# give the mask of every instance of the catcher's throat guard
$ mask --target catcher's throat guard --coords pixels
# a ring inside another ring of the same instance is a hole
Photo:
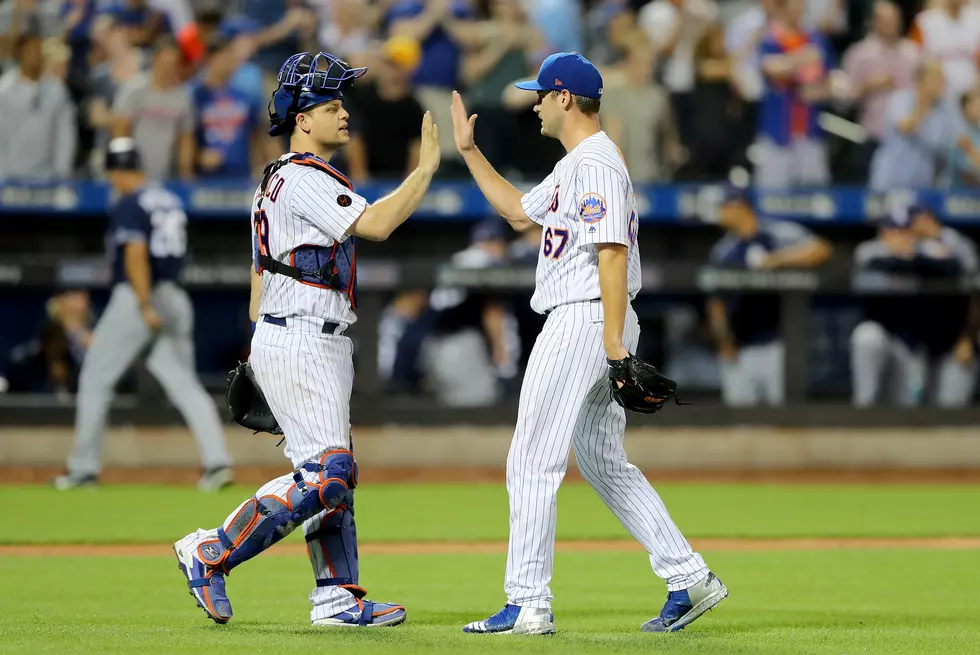
[[[669,398],[673,396],[677,405],[691,404],[680,400],[676,392],[677,386],[675,382],[662,374],[653,366],[629,354],[626,358],[619,360],[607,360],[609,382],[612,395],[616,402],[625,409],[640,413],[655,413],[661,409]]]
[[[250,363],[241,363],[229,374],[226,400],[231,417],[237,423],[256,432],[266,432],[277,436],[283,433],[256,381]]]

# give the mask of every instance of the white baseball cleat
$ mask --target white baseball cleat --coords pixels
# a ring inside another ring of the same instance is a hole
[[[198,490],[205,492],[213,492],[218,491],[225,487],[230,486],[233,482],[233,473],[231,467],[222,467],[222,468],[207,470],[199,480],[197,484]]]
[[[507,604],[502,610],[485,620],[473,622],[464,627],[463,631],[467,633],[490,634],[513,634],[528,635],[551,634],[555,633],[554,618],[552,611],[547,608],[536,608],[522,607],[517,605]]]

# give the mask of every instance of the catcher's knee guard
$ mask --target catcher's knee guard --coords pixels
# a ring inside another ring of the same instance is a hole
[[[290,534],[296,527],[325,510],[331,511],[351,506],[357,481],[357,467],[352,453],[347,450],[333,450],[322,455],[318,461],[308,462],[294,472],[292,482],[283,494],[263,493],[264,489],[243,503],[223,526],[217,530],[217,539],[200,543],[199,556],[208,566],[228,573],[231,569],[261,552]]]

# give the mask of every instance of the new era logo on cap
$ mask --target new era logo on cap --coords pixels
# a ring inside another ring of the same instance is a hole
[[[597,99],[601,97],[603,84],[601,75],[594,65],[587,59],[578,53],[567,52],[554,54],[545,59],[540,68],[536,79],[516,83],[517,87],[525,90],[538,91],[566,90],[575,95]]]

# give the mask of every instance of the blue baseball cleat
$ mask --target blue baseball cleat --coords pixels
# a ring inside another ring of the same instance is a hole
[[[225,591],[225,575],[221,571],[207,566],[198,556],[198,548],[209,548],[209,542],[218,542],[217,530],[206,531],[199,530],[174,543],[173,548],[178,561],[178,568],[186,578],[189,592],[208,617],[219,624],[227,623],[232,617],[232,608]]]
[[[641,626],[641,632],[671,632],[680,630],[706,612],[712,609],[728,596],[728,590],[714,574],[709,572],[705,579],[692,587],[684,590],[669,592],[667,600],[658,617],[652,619]]]
[[[519,634],[526,635],[553,634],[555,631],[553,614],[550,609],[522,607],[517,605],[506,604],[503,609],[485,620],[470,623],[463,628],[463,632],[467,633],[490,634]]]
[[[357,599],[357,605],[331,617],[312,621],[313,626],[324,627],[375,627],[394,626],[405,622],[407,615],[405,607],[398,605]]]

